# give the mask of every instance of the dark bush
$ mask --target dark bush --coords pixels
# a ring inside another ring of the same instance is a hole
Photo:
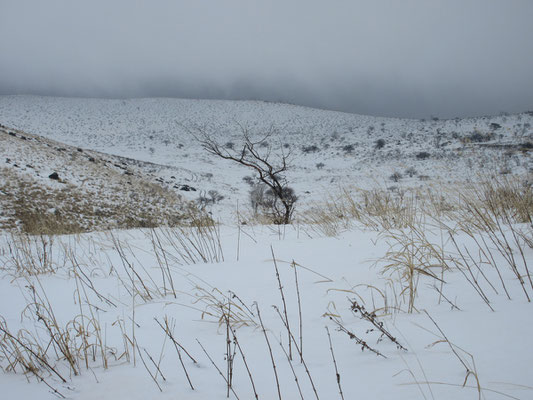
[[[430,153],[426,152],[420,152],[416,154],[416,159],[420,160],[424,160],[430,157]]]
[[[355,148],[353,144],[349,144],[342,147],[342,150],[347,154],[351,154],[354,150]]]
[[[308,145],[310,146],[306,146],[302,147],[302,152],[308,154],[306,153],[311,153],[318,152],[319,150],[319,148],[315,145]]]
[[[396,171],[388,178],[395,182],[396,182],[400,181],[403,177],[402,174]]]
[[[479,143],[489,141],[493,138],[494,134],[492,133],[483,134],[479,132],[475,132],[468,136],[467,137],[468,141],[472,142],[473,143]]]
[[[265,184],[260,184],[255,186],[254,186],[250,192],[250,200],[253,211],[254,209],[254,214],[262,213],[273,218],[273,222],[276,224],[283,224],[283,213],[280,209],[280,202],[285,201],[294,204],[298,199],[293,188],[286,186],[282,188],[281,197],[273,192],[274,191]]]
[[[385,145],[385,140],[383,139],[378,139],[375,143],[375,147],[376,149],[380,149],[384,147]]]

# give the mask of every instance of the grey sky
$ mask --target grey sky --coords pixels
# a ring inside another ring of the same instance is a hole
[[[367,0],[151,0],[0,0],[0,94],[28,93],[71,96],[118,97],[170,96],[175,97],[272,100],[366,114],[410,117],[482,115],[533,110],[533,0]]]

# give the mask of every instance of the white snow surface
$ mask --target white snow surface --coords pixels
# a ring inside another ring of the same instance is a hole
[[[163,282],[147,230],[101,233],[55,238],[55,260],[64,264],[55,274],[31,278],[14,277],[6,267],[1,282],[2,316],[12,331],[21,328],[44,335],[42,325],[23,310],[31,296],[30,283],[47,296],[59,324],[63,326],[80,313],[72,264],[64,263],[61,244],[76,248],[81,269],[90,277],[98,293],[111,301],[113,306],[90,291],[87,297],[105,334],[106,347],[115,349],[115,356],[109,355],[109,369],[103,369],[98,356],[89,362],[89,370],[80,362],[80,376],[69,376],[68,384],[48,376],[48,382],[67,398],[78,399],[222,399],[226,397],[225,384],[196,341],[200,341],[221,370],[225,372],[226,329],[211,312],[209,294],[221,301],[234,293],[254,314],[243,327],[236,323],[238,340],[244,352],[260,398],[271,399],[278,397],[270,356],[253,303],[257,301],[271,344],[283,398],[299,398],[298,390],[286,358],[277,340],[287,349],[287,333],[272,306],[283,308],[270,246],[275,254],[284,291],[291,328],[299,342],[299,314],[294,272],[291,262],[296,261],[302,312],[303,357],[321,399],[339,397],[325,326],[329,326],[345,398],[408,399],[428,398],[443,399],[469,399],[478,397],[476,379],[471,375],[463,388],[466,370],[423,310],[427,310],[470,367],[475,368],[484,399],[531,398],[531,365],[533,349],[528,343],[533,334],[531,306],[524,298],[517,283],[505,272],[505,277],[512,300],[506,298],[498,286],[498,295],[483,283],[495,312],[490,310],[457,271],[447,273],[444,294],[461,309],[454,309],[439,297],[430,278],[421,278],[415,313],[395,312],[378,318],[408,351],[399,350],[387,339],[379,340],[377,332],[367,332],[372,326],[350,311],[350,299],[356,299],[370,309],[383,307],[383,299],[366,284],[386,291],[386,280],[373,261],[382,256],[388,248],[375,232],[353,230],[334,238],[317,237],[291,227],[279,232],[267,227],[243,228],[237,249],[238,229],[224,226],[221,232],[224,262],[182,266],[170,263],[177,295],[153,295],[153,299],[132,298],[121,281],[129,279],[113,242],[121,241],[127,259],[133,262],[140,276],[150,288],[162,290]],[[0,382],[5,398],[55,398],[49,389],[28,374],[29,384],[22,375],[0,374]],[[156,378],[163,392],[157,388],[137,355],[136,366],[122,357],[124,342],[117,321],[122,321],[129,338],[134,335],[150,370],[156,373],[144,350],[158,362],[166,381]],[[195,391],[189,387],[174,348],[153,318],[163,321],[166,316],[176,321],[174,336],[199,363],[194,364],[182,354]],[[234,369],[234,389],[241,400],[255,398],[241,357],[236,353]],[[344,333],[338,331],[327,314],[336,314],[345,326],[388,358],[379,357],[358,345]],[[305,398],[315,398],[308,376],[293,347],[293,365]],[[488,278],[496,284],[497,278],[494,271],[486,271]],[[57,362],[58,369],[68,376],[65,363]],[[86,301],[82,300],[83,313],[90,314]],[[459,236],[457,240],[468,245],[468,240]],[[527,257],[531,261],[533,251],[528,248]]]
[[[448,300],[439,295],[440,282],[421,274],[413,313],[406,313],[406,300],[394,275],[381,272],[387,263],[379,260],[390,250],[390,237],[354,224],[334,237],[325,237],[309,226],[236,226],[233,215],[237,201],[246,204],[249,186],[241,180],[251,172],[206,154],[190,133],[198,128],[208,131],[223,143],[234,142],[237,148],[244,127],[257,136],[273,127],[274,135],[268,139],[273,147],[288,144],[293,152],[289,181],[296,189],[303,207],[344,186],[425,186],[474,180],[477,173],[529,173],[530,151],[507,151],[532,139],[531,114],[444,121],[418,121],[361,116],[272,103],[161,99],[108,100],[55,98],[28,96],[0,96],[0,124],[81,148],[149,162],[150,178],[160,178],[172,188],[175,180],[195,186],[196,192],[179,192],[193,200],[207,190],[216,190],[226,197],[211,208],[214,216],[221,219],[219,261],[185,263],[168,240],[154,241],[153,231],[140,229],[37,238],[31,254],[42,256],[43,240],[55,272],[31,276],[21,274],[13,260],[30,256],[15,254],[14,236],[7,232],[0,235],[0,325],[14,332],[30,332],[50,354],[50,358],[67,383],[52,374],[43,376],[56,393],[29,373],[12,372],[0,353],[2,399],[50,399],[62,396],[71,399],[226,399],[226,383],[197,344],[199,340],[224,375],[226,371],[226,330],[217,305],[231,299],[239,317],[232,322],[261,400],[279,398],[272,362],[257,312],[258,306],[269,338],[282,399],[341,399],[325,327],[330,331],[344,399],[533,399],[532,307],[500,253],[493,251],[511,299],[506,298],[496,270],[480,263],[486,279],[475,272],[494,312],[457,270],[445,271],[442,292]],[[80,375],[74,375],[65,359],[55,358],[42,320],[35,317],[32,287],[48,303],[60,327],[71,333],[74,343],[83,343],[75,329],[91,314],[102,329],[109,366],[104,368],[100,353],[76,365]],[[293,345],[293,363],[287,362],[287,331],[272,305],[284,310],[272,254],[278,267],[291,329],[298,344],[301,336],[305,367]],[[233,387],[240,399],[256,398],[239,351],[235,353]],[[349,308],[354,299],[370,310],[407,351],[400,349]],[[166,317],[175,323],[174,338],[197,360],[197,364],[180,352],[195,390],[190,389],[173,344],[158,325]],[[373,354],[340,330],[330,316],[386,357]],[[472,239],[458,232],[454,237],[461,248],[478,251]],[[426,233],[433,243],[442,243],[441,230],[428,226]],[[481,144],[462,140],[475,132],[491,138]],[[524,245],[523,259],[531,265],[533,249]],[[405,176],[399,183],[388,179],[395,170]],[[412,178],[404,174],[410,166],[418,171]],[[418,152],[430,152],[428,159],[417,159]],[[445,252],[455,252],[450,242],[445,240]],[[385,139],[385,147],[376,149],[377,139]],[[294,368],[302,394],[298,390],[290,365]],[[133,359],[132,337],[138,351]],[[531,233],[526,224],[516,229]],[[154,231],[164,237],[164,228]],[[316,396],[305,366],[317,391]]]

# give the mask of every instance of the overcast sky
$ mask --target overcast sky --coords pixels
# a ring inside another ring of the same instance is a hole
[[[0,94],[36,94],[99,97],[133,97],[166,96],[173,97],[271,100],[373,115],[416,117],[436,116],[445,118],[533,110],[533,0],[319,0],[0,0]]]

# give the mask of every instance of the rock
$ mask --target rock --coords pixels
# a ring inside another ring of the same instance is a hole
[[[53,172],[53,173],[49,175],[49,178],[53,180],[59,180],[59,176],[57,172]]]
[[[180,188],[180,190],[185,191],[196,191],[196,189],[195,188],[188,185],[182,185]]]
[[[79,152],[83,152],[83,149],[79,148],[77,148],[78,153]]]

